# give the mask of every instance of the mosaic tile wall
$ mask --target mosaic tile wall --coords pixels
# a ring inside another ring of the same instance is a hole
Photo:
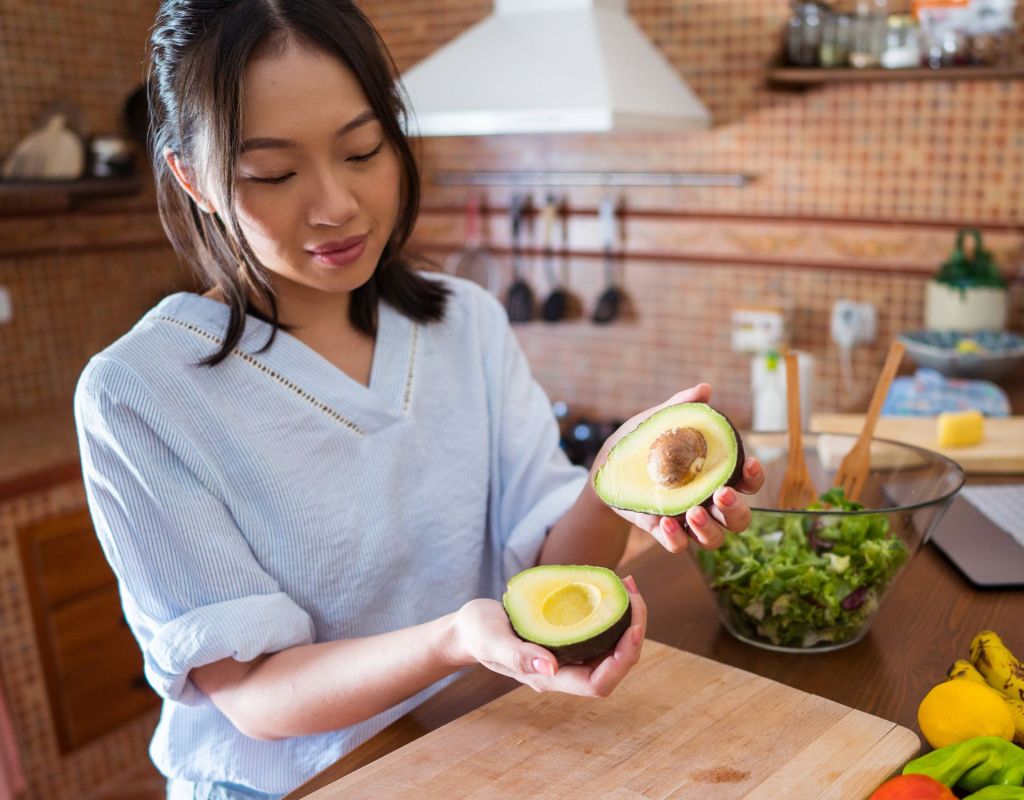
[[[794,345],[812,351],[819,363],[816,407],[821,410],[862,410],[891,335],[922,324],[925,275],[945,258],[959,223],[1003,225],[1000,264],[1008,277],[1018,277],[1011,301],[1011,327],[1024,328],[1020,280],[1024,278],[1022,180],[1024,176],[1024,80],[914,81],[821,87],[807,91],[771,90],[764,80],[789,5],[781,0],[630,0],[630,13],[709,107],[716,125],[698,134],[468,137],[425,141],[421,150],[428,182],[424,205],[449,209],[448,221],[420,226],[420,240],[440,262],[458,244],[461,229],[456,210],[466,202],[467,189],[429,183],[435,172],[471,170],[639,170],[747,172],[758,178],[747,188],[629,188],[620,195],[628,209],[696,214],[702,211],[793,216],[793,224],[752,244],[747,256],[761,254],[765,264],[688,264],[684,253],[711,250],[707,240],[748,235],[742,224],[719,219],[700,227],[667,218],[632,235],[626,249],[679,252],[679,263],[631,262],[625,279],[641,316],[635,323],[602,329],[580,323],[566,327],[524,326],[519,333],[536,372],[549,392],[596,414],[621,417],[660,399],[677,386],[708,378],[716,384],[716,399],[741,422],[750,420],[749,358],[730,353],[727,323],[732,303],[766,291],[796,308]],[[487,0],[447,0],[439,11],[429,0],[369,0],[365,5],[378,24],[400,67],[409,66],[491,10]],[[854,393],[840,380],[835,347],[829,343],[828,324],[831,302],[839,298],[879,302],[879,339],[857,353]],[[786,269],[789,238],[823,239],[820,224],[806,216],[874,220],[885,224],[847,230],[847,258],[834,261],[840,271]],[[889,222],[944,221],[949,225],[929,231],[927,253],[889,273],[886,266],[921,233]],[[601,262],[591,259],[580,262],[573,279],[598,294]],[[569,204],[592,209],[600,198],[598,190],[568,189]],[[509,188],[484,189],[487,204],[507,207]],[[573,248],[597,250],[596,228],[588,240],[574,239]],[[846,268],[874,261],[870,274]],[[497,219],[497,239],[507,238],[505,221]],[[665,248],[663,240],[690,238]]]
[[[1019,271],[1024,207],[1024,82],[971,81],[834,86],[805,92],[768,90],[763,75],[788,7],[784,0],[630,0],[633,16],[713,111],[715,128],[695,135],[530,136],[424,142],[427,208],[461,207],[466,192],[432,185],[430,175],[451,169],[620,169],[744,171],[759,176],[747,189],[629,189],[629,208],[674,212],[716,211],[884,220],[946,220],[950,225],[930,231],[865,224],[863,245],[856,244],[857,228],[846,227],[846,252],[824,267],[794,266],[824,235],[821,223],[800,221],[766,232],[726,219],[630,224],[629,249],[679,253],[678,262],[629,259],[624,273],[634,318],[603,329],[580,321],[550,327],[537,323],[517,329],[536,373],[550,395],[602,416],[624,416],[700,379],[713,381],[718,404],[740,422],[749,418],[748,359],[728,350],[727,320],[733,303],[782,299],[794,306],[794,343],[818,356],[818,408],[862,406],[889,336],[920,323],[926,263],[940,259],[959,221],[1003,226],[992,234],[1008,275]],[[125,331],[156,298],[186,281],[159,232],[150,191],[136,197],[88,203],[84,210],[49,214],[39,202],[23,207],[0,203],[0,284],[11,291],[15,321],[0,328],[0,425],[17,425],[19,416],[51,407],[61,416],[86,357]],[[144,43],[157,0],[134,2],[52,0],[44,4],[7,2],[0,17],[0,155],[27,133],[48,101],[63,97],[79,104],[83,130],[94,133],[120,130],[121,104],[140,79]],[[151,720],[145,719],[62,760],[57,756],[11,539],[15,525],[82,505],[81,488],[73,484],[4,503],[0,510],[0,576],[6,589],[0,602],[0,668],[29,775],[31,798],[88,797],[93,788],[144,761]],[[489,12],[491,0],[365,0],[364,4],[401,67],[409,66]],[[845,391],[827,334],[828,309],[838,296],[879,304],[879,344],[856,353],[854,393]],[[426,213],[417,238],[430,256],[442,261],[462,235],[457,213]],[[590,310],[603,287],[599,260],[579,257],[572,262],[570,284]],[[593,224],[574,220],[574,247],[594,251]],[[1019,282],[1013,293],[1012,327],[1024,328],[1024,299]],[[576,207],[594,207],[597,193],[573,190],[569,201]],[[713,265],[684,257],[705,250],[721,256]],[[508,191],[493,189],[487,199],[494,206],[507,205]],[[547,288],[535,264],[529,275],[539,293]]]

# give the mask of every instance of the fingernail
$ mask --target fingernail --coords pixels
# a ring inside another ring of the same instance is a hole
[[[626,577],[623,581],[629,591],[635,593],[638,591],[636,583],[634,578],[631,575]]]
[[[636,646],[640,644],[642,640],[643,636],[642,629],[640,625],[634,625],[631,630],[631,640],[633,645]]]
[[[536,673],[550,676],[554,674],[552,669],[550,663],[543,659],[539,658],[535,658],[532,662],[532,667]]]
[[[747,470],[750,475],[756,475],[760,473],[760,465],[755,461],[753,461],[748,465]]]
[[[679,528],[679,523],[674,518],[666,517],[663,520],[663,529],[666,534],[672,534],[678,532]]]
[[[729,507],[733,506],[736,501],[736,495],[734,491],[730,489],[726,489],[721,492],[719,500],[722,505]]]
[[[691,515],[691,521],[695,524],[702,527],[708,523],[708,516],[706,512],[703,508],[696,508]]]

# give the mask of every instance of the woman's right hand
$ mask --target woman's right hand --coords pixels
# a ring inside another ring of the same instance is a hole
[[[639,659],[646,629],[647,608],[631,576],[623,580],[630,596],[632,622],[610,655],[582,665],[564,665],[559,667],[553,654],[541,646],[523,641],[515,634],[501,603],[488,599],[476,599],[465,604],[455,615],[454,634],[450,648],[451,661],[461,666],[477,662],[497,673],[511,677],[539,692],[554,691],[582,696],[605,697],[609,695]]]

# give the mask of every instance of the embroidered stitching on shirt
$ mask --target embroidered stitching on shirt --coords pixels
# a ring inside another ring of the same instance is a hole
[[[256,368],[288,389],[359,436],[365,436],[365,431],[330,407],[307,392],[296,384],[261,362],[249,354],[236,347],[231,350],[232,354],[237,356],[250,365]],[[171,317],[160,315],[157,319],[172,323],[208,340],[221,345],[223,341],[196,326]]]
[[[419,325],[414,325],[412,329],[412,337],[406,383],[403,399],[403,405],[402,412],[403,416],[407,416],[411,401],[414,375],[419,333]]]

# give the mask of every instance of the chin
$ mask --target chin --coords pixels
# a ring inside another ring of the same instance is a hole
[[[376,271],[376,262],[369,262],[365,265],[357,263],[341,267],[333,267],[320,264],[311,258],[303,264],[289,270],[287,275],[277,274],[292,283],[300,284],[306,288],[332,294],[342,294],[354,291],[367,283]]]

